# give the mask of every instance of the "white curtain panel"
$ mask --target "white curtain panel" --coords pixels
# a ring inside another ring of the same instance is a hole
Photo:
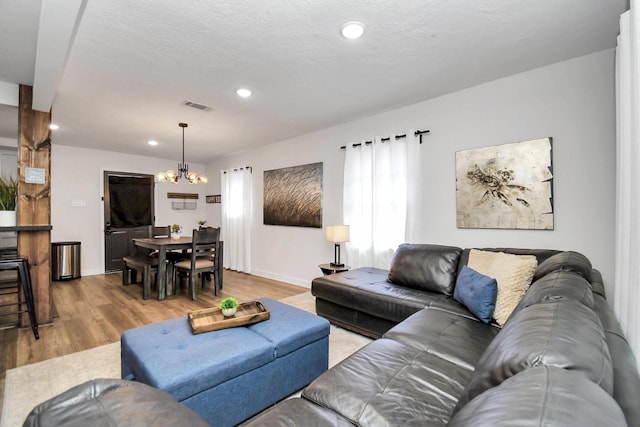
[[[367,266],[388,269],[394,252],[398,245],[406,241],[407,231],[407,223],[413,223],[413,213],[408,212],[408,206],[413,207],[417,168],[419,161],[418,139],[411,130],[404,138],[396,139],[393,134],[387,142],[382,142],[380,137],[373,138],[373,143],[354,146],[350,144],[346,147],[344,171],[343,212],[344,224],[350,225],[350,242],[346,243],[347,258],[346,262],[353,268]]]
[[[614,300],[614,309],[633,350],[640,367],[640,261],[640,184],[640,11],[636,2],[631,0],[631,9],[621,16],[616,55],[617,142],[616,225],[616,257]]]
[[[224,268],[247,273],[251,273],[251,236],[252,212],[252,175],[250,167],[221,171],[221,187],[222,221],[221,233],[224,243],[223,264]]]

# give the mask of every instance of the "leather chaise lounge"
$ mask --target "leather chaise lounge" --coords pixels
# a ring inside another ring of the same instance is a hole
[[[390,271],[364,268],[315,279],[312,286],[317,312],[336,324],[373,337],[380,337],[322,375],[303,390],[301,397],[284,401],[247,422],[246,426],[335,425],[416,426],[446,425],[455,426],[534,425],[582,426],[640,426],[640,377],[631,350],[606,299],[601,275],[582,254],[549,250],[485,249],[481,251],[523,256],[536,256],[531,284],[501,327],[494,321],[486,325],[453,297],[463,268],[468,265],[472,250],[445,246],[404,244],[397,249]]]

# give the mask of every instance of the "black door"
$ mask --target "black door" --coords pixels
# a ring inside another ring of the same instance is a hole
[[[154,202],[153,198],[154,176],[152,175],[121,172],[104,171],[104,222],[105,244],[105,272],[122,270],[122,259],[129,251],[129,245],[132,238],[149,237],[150,233],[150,227],[154,221]]]

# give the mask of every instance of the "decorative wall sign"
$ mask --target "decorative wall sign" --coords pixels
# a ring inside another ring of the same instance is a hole
[[[171,204],[172,210],[193,210],[197,209],[197,202],[193,201],[186,201],[189,200],[195,200],[199,199],[199,193],[185,193],[167,192],[167,199],[182,199],[182,201],[172,201]]]
[[[46,184],[46,174],[44,168],[39,168],[25,167],[25,183],[42,184]]]
[[[322,193],[323,163],[317,163],[266,171],[264,171],[264,201],[263,205],[264,225],[278,225],[322,228]]]
[[[221,203],[221,195],[207,195],[206,198],[206,203]]]
[[[545,138],[528,141],[456,152],[456,182],[457,226],[463,228],[538,229],[551,231],[554,227],[553,217],[552,172],[552,138]]]

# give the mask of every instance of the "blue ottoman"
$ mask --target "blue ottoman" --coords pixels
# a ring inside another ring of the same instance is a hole
[[[270,319],[250,326],[233,328],[193,335],[186,316],[125,331],[121,338],[121,378],[142,382],[167,392],[180,402],[201,415],[216,427],[236,425],[307,385],[328,368],[328,346],[329,322],[321,317],[264,297],[262,301],[270,311]]]

